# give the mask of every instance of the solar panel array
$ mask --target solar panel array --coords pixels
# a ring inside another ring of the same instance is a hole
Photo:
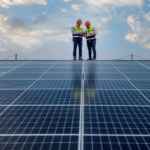
[[[3,150],[134,150],[150,150],[150,61],[0,61],[0,149]]]

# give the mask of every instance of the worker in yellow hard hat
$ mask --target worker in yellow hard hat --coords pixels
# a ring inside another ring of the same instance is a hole
[[[77,59],[76,55],[77,45],[79,48],[79,60],[83,60],[82,57],[82,43],[83,31],[82,27],[80,27],[82,23],[82,20],[80,19],[77,20],[77,25],[72,27],[71,32],[72,30],[73,40],[73,45],[74,43],[73,50],[73,60],[76,60]]]
[[[91,27],[91,24],[88,20],[85,24],[85,25],[87,29],[85,31],[86,35],[83,35],[86,37],[88,50],[89,56],[88,60],[93,60],[91,59],[96,60],[96,35],[98,34],[97,30],[93,27]],[[93,50],[93,56],[92,58],[92,54],[91,50]]]

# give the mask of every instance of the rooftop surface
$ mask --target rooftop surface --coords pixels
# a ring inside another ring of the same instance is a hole
[[[0,149],[3,150],[134,150],[150,150],[150,61],[40,61],[36,61],[0,61]]]

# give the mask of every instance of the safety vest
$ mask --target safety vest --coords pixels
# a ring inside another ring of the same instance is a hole
[[[82,38],[82,34],[81,34],[78,32],[82,32],[84,30],[80,27],[74,26],[74,31],[79,33],[80,34],[73,34],[73,37],[76,38]]]
[[[89,34],[94,33],[94,27],[90,27],[90,28],[85,30],[86,34],[87,32],[87,37],[86,38],[87,40],[91,40],[96,39],[96,36],[94,35],[92,36]]]

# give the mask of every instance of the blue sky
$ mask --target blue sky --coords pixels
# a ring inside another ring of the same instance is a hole
[[[29,59],[58,59],[65,60],[72,59],[73,44],[72,42],[71,27],[76,25],[76,20],[80,18],[83,22],[82,26],[85,31],[85,21],[89,20],[92,24],[98,31],[97,40],[97,59],[105,60],[106,59],[117,59],[127,55],[133,54],[150,60],[150,0],[0,0],[0,60],[16,53]],[[86,59],[88,58],[88,53],[86,45],[86,41],[84,38],[83,43],[83,58]]]

